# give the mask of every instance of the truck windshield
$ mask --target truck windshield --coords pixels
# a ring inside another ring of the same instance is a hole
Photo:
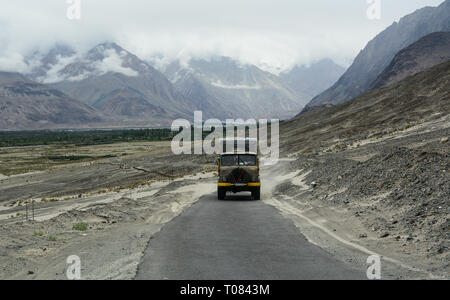
[[[225,155],[221,157],[221,165],[224,166],[256,166],[257,162],[256,156],[252,155]]]

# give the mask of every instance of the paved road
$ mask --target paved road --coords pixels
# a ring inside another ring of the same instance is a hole
[[[321,249],[309,243],[299,232],[292,222],[284,217],[274,208],[260,201],[253,201],[247,196],[236,196],[224,201],[218,201],[214,195],[208,195],[164,227],[150,242],[139,267],[136,279],[210,280],[258,280],[341,279],[364,279],[364,273],[353,270],[335,259]]]

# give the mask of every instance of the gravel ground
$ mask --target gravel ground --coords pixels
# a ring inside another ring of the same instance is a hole
[[[71,206],[56,206],[52,209],[46,209],[44,213],[36,212],[40,216],[50,215],[49,219],[33,222],[25,222],[14,219],[1,221],[0,228],[2,239],[0,245],[0,279],[66,279],[67,258],[72,255],[78,255],[82,262],[82,279],[132,279],[146,245],[153,235],[160,230],[163,225],[170,221],[195,202],[205,193],[213,193],[212,173],[200,173],[195,176],[188,176],[174,180],[157,182],[136,188],[120,191],[118,196],[111,194],[105,194],[99,200],[97,196],[87,197],[85,201],[92,200],[82,207],[63,211]]]
[[[431,130],[423,127],[419,133],[393,135],[389,138],[346,150],[302,155],[297,155],[295,161],[289,167],[292,172],[299,171],[304,175],[304,183],[309,189],[303,193],[297,185],[286,183],[278,187],[277,194],[290,196],[289,203],[305,211],[305,205],[320,210],[324,213],[328,209],[345,212],[346,223],[354,224],[355,232],[345,232],[357,243],[366,245],[369,249],[390,255],[437,276],[449,278],[450,270],[449,266],[450,256],[450,145],[445,138],[450,136],[450,128]]]

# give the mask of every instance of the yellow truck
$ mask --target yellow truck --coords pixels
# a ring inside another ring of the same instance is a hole
[[[233,149],[233,151],[225,151],[222,153],[217,161],[218,165],[218,200],[225,200],[227,192],[237,193],[246,191],[251,192],[252,196],[255,200],[260,200],[261,183],[259,174],[260,172],[260,163],[257,152],[243,151],[238,151],[237,149]],[[248,145],[245,150],[248,150]]]

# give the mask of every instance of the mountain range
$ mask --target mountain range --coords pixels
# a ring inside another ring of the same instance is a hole
[[[66,45],[57,45],[47,52],[35,52],[24,59],[30,69],[24,74],[0,72],[0,130],[59,128],[96,127],[168,126],[177,118],[191,119],[195,110],[202,110],[205,118],[229,119],[272,118],[289,119],[297,115],[300,111],[307,112],[318,107],[339,105],[373,90],[387,87],[447,61],[450,57],[450,0],[446,0],[440,6],[423,8],[405,17],[385,30],[368,43],[347,70],[327,58],[309,65],[299,65],[278,75],[267,72],[254,65],[242,63],[230,57],[217,56],[206,59],[175,60],[169,64],[157,67],[150,61],[144,60],[115,43],[109,42],[100,44],[86,52],[79,52]]]
[[[188,100],[178,93],[164,75],[136,56],[114,43],[104,43],[95,47],[82,56],[63,47],[58,47],[62,52],[52,49],[44,58],[43,63],[32,71],[31,78],[38,80],[64,92],[74,98],[86,103],[107,116],[126,121],[145,120],[155,125],[167,124],[169,119],[184,118],[190,117],[189,112],[196,109]],[[47,61],[59,61],[49,67],[44,63]]]
[[[330,104],[334,105],[342,103],[361,95],[370,90],[371,85],[391,62],[395,55],[401,50],[407,47],[426,35],[435,32],[446,32],[450,31],[450,0],[447,0],[437,7],[427,7],[420,9],[413,13],[402,18],[398,23],[396,22],[378,35],[372,40],[368,44],[359,54],[350,67],[333,86],[317,96],[307,105],[306,110],[315,107]]]
[[[322,69],[338,67],[330,61],[309,67],[301,67],[303,72],[291,73],[292,82],[288,83],[282,78],[252,65],[241,63],[229,57],[214,57],[210,59],[192,59],[186,62],[175,61],[159,70],[149,62],[145,61],[114,43],[103,43],[84,53],[79,53],[65,45],[57,45],[45,54],[37,52],[26,58],[29,65],[33,66],[26,76],[32,80],[59,90],[70,97],[76,99],[93,108],[102,116],[115,125],[167,126],[177,118],[191,118],[194,110],[202,110],[206,118],[217,118],[223,120],[229,118],[273,118],[288,119],[297,114],[311,98],[311,94],[300,92],[307,89],[301,81],[304,77],[322,77],[317,66],[321,65]],[[303,88],[293,83],[298,82]],[[322,83],[323,89],[328,84]]]
[[[215,57],[209,60],[192,59],[186,63],[176,61],[167,66],[163,71],[178,91],[185,97],[192,100],[196,106],[202,109],[207,116],[221,119],[228,118],[277,118],[284,119],[292,117],[305,105],[308,99],[302,95],[298,94],[278,76],[264,71],[253,65],[242,64],[228,57]]]

